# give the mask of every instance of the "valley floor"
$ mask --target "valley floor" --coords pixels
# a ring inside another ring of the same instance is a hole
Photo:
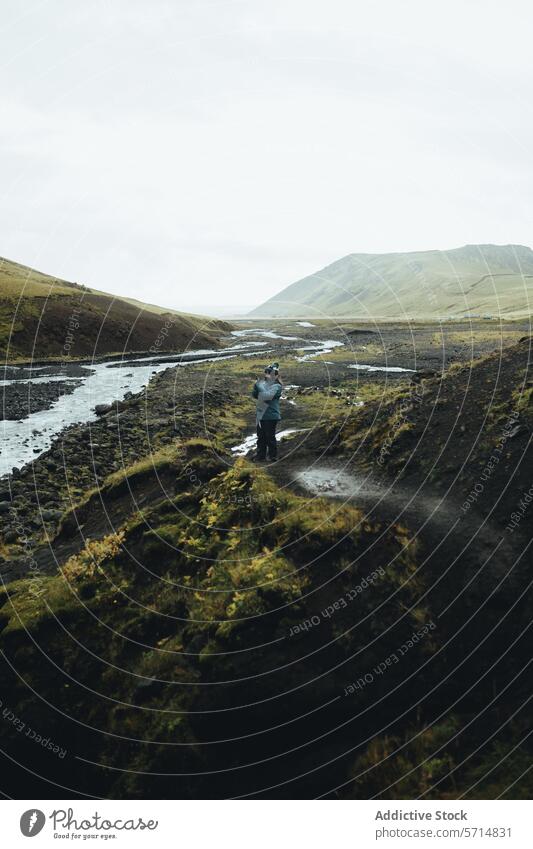
[[[66,795],[134,798],[277,797],[388,798],[529,797],[531,790],[528,720],[531,610],[528,563],[532,501],[530,334],[529,323],[381,325],[279,322],[244,323],[223,344],[230,349],[238,338],[258,345],[224,359],[163,369],[138,393],[115,404],[94,421],[69,427],[31,464],[0,481],[2,514],[0,640],[3,655],[2,704],[8,710],[0,734],[16,798]],[[279,361],[285,386],[280,461],[258,468],[238,446],[254,433],[253,381],[273,358]],[[59,747],[59,753],[20,732],[20,723]]]

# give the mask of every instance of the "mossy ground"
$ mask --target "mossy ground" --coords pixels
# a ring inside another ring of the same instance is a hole
[[[430,614],[425,604],[416,601],[423,590],[415,571],[415,550],[400,526],[373,550],[381,532],[353,508],[302,498],[278,489],[266,474],[241,459],[230,470],[208,476],[210,449],[197,444],[195,457],[204,479],[186,489],[184,475],[174,499],[146,509],[141,519],[132,517],[118,532],[97,542],[88,541],[85,549],[68,560],[58,575],[43,577],[37,595],[26,580],[12,583],[4,600],[2,646],[10,663],[25,670],[26,685],[15,684],[11,694],[24,716],[37,708],[32,690],[72,718],[63,726],[54,711],[40,710],[40,726],[74,746],[77,754],[143,772],[170,762],[181,771],[185,763],[220,768],[244,755],[243,743],[237,742],[230,757],[196,747],[219,733],[219,720],[209,721],[210,710],[226,715],[227,734],[251,733],[261,718],[260,701],[274,698],[267,719],[278,722],[340,693],[345,682],[361,668],[361,657],[354,666],[351,656],[358,645],[370,643],[380,634],[370,613],[373,604],[383,603],[382,624],[389,620],[397,641],[404,639]],[[301,661],[310,648],[289,635],[292,627],[314,615],[378,568],[383,569],[373,590],[359,606],[360,626],[342,610],[333,621],[323,620],[316,643],[317,658]],[[160,780],[103,773],[107,792],[141,795],[163,785]],[[130,747],[102,735],[95,754],[93,736],[78,725],[82,722],[109,732],[152,741],[132,754]],[[196,791],[215,795],[222,791],[219,779],[205,779]],[[333,659],[342,667],[338,675],[324,675]],[[233,793],[244,790],[238,771],[232,781]],[[377,656],[375,648],[368,648],[363,662],[370,665]],[[334,643],[330,653],[319,650],[324,638]],[[249,650],[255,644],[254,667],[248,667]],[[395,623],[401,605],[407,610],[400,625]],[[256,754],[262,754],[265,741],[260,738]],[[256,781],[270,780],[268,768]],[[179,781],[179,792],[188,795],[190,791]]]
[[[2,596],[0,643],[6,664],[1,699],[28,724],[67,749],[65,761],[35,747],[8,722],[0,723],[3,750],[34,772],[11,765],[12,795],[55,798],[67,775],[71,792],[115,797],[200,798],[246,795],[311,798],[339,786],[336,796],[406,798],[496,797],[518,778],[510,794],[527,797],[533,788],[524,766],[530,752],[525,738],[527,683],[519,673],[527,666],[530,605],[523,593],[528,571],[520,565],[510,582],[501,581],[505,561],[484,570],[482,584],[474,581],[479,562],[458,558],[450,569],[441,548],[430,557],[431,535],[414,540],[408,519],[396,520],[332,500],[305,497],[274,481],[268,471],[233,457],[229,449],[254,429],[249,387],[264,361],[262,355],[191,368],[176,384],[175,369],[156,376],[147,391],[91,426],[92,451],[82,427],[65,436],[59,451],[36,461],[32,471],[40,490],[48,488],[65,514],[58,529],[45,529],[52,543],[36,547],[37,575],[10,582]],[[299,458],[303,463],[326,444],[330,456],[346,459],[359,445],[370,468],[389,434],[394,432],[383,475],[405,470],[413,443],[428,426],[429,442],[418,452],[420,473],[426,475],[437,445],[446,439],[463,397],[472,400],[436,487],[445,483],[454,463],[475,444],[462,486],[467,490],[516,405],[526,426],[531,427],[526,346],[473,366],[453,365],[444,378],[420,384],[421,403],[415,402],[409,376],[385,384],[382,377],[358,381],[338,363],[332,381],[324,382],[325,363],[287,361],[288,382],[319,388],[293,397],[297,406],[284,404],[284,425],[312,428]],[[523,443],[509,440],[500,473],[505,476]],[[483,420],[485,444],[467,434]],[[411,640],[413,644],[397,664],[389,659]],[[411,637],[432,622],[435,627],[414,643]],[[21,479],[17,499],[29,494],[29,485]],[[367,402],[361,409],[351,403],[361,396]]]

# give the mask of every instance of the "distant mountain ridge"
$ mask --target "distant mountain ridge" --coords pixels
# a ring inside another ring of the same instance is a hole
[[[382,254],[354,253],[339,259],[321,270],[294,283],[252,311],[249,315],[257,317],[335,317],[356,316],[362,318],[459,317],[478,315],[517,317],[530,314],[533,301],[533,250],[523,245],[465,245],[467,246],[444,251],[437,250]]]
[[[0,356],[5,360],[32,358],[98,357],[116,353],[182,351],[189,345],[192,349],[217,346],[217,334],[227,331],[232,327],[226,322],[190,315],[121,297],[49,276],[26,266],[0,258]]]

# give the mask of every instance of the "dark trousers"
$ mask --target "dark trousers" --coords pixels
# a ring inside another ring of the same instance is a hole
[[[275,460],[277,455],[277,445],[275,433],[277,424],[277,420],[262,420],[257,426],[257,455],[259,459],[264,459],[268,450],[268,455],[271,460]]]

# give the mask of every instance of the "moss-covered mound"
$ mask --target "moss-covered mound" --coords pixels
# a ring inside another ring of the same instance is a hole
[[[479,599],[463,597],[452,612],[442,616],[444,594],[433,569],[427,570],[405,527],[372,525],[357,509],[321,499],[309,500],[278,488],[265,473],[240,460],[229,470],[202,440],[187,444],[172,493],[140,510],[102,539],[88,540],[84,549],[67,558],[56,575],[35,574],[8,586],[2,598],[0,643],[4,656],[2,746],[11,762],[11,795],[57,796],[59,787],[81,795],[142,797],[311,796],[334,792],[348,796],[402,796],[426,791],[430,796],[453,796],[475,784],[468,755],[489,737],[483,755],[487,764],[497,763],[503,745],[511,752],[522,730],[520,710],[506,728],[505,743],[492,748],[488,731],[499,724],[508,704],[518,704],[521,684],[507,684],[523,659],[521,646],[504,669],[489,673],[475,652],[488,623],[500,617],[496,595],[476,619]],[[528,613],[518,607],[513,626],[485,641],[485,658],[498,656]],[[107,482],[116,493],[147,472],[135,466],[129,476]],[[500,787],[497,771],[471,791],[473,796]],[[157,472],[169,474],[176,457],[166,454],[157,465]],[[469,608],[473,615],[468,631],[458,627]],[[491,702],[501,691],[504,701]]]
[[[13,672],[1,696],[31,728],[61,745],[77,771],[67,779],[64,759],[31,748],[32,770],[81,793],[173,796],[238,794],[260,790],[320,763],[323,746],[311,744],[317,733],[331,727],[331,706],[345,701],[344,688],[383,657],[380,635],[389,625],[391,642],[401,644],[431,618],[425,602],[419,601],[423,588],[404,529],[397,527],[382,536],[379,526],[370,526],[355,509],[318,501],[310,502],[278,489],[266,475],[241,461],[223,473],[207,463],[207,450],[200,444],[190,449],[176,496],[146,510],[100,541],[88,541],[85,549],[67,560],[56,576],[35,576],[11,584],[3,598],[1,646]],[[8,722],[0,728],[7,751],[30,746]]]

